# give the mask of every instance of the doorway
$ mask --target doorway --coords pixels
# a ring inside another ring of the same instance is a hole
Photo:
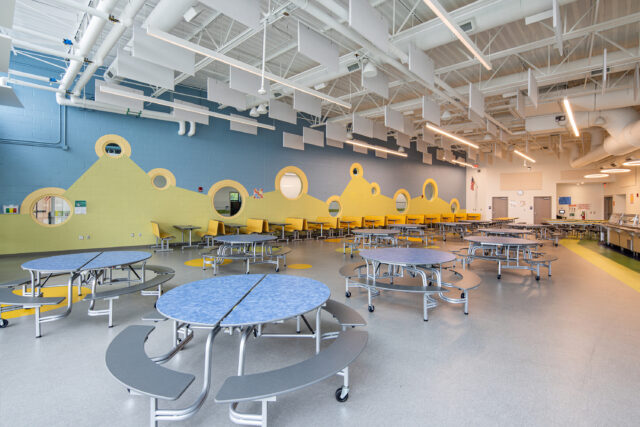
[[[605,196],[604,199],[604,220],[608,221],[610,217],[613,212],[613,197],[611,196]]]
[[[535,196],[534,199],[534,224],[541,224],[545,220],[552,219],[552,205],[550,196]]]
[[[492,219],[508,217],[508,197],[492,197]]]

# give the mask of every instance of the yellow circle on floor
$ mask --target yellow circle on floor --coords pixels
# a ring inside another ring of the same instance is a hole
[[[185,262],[184,264],[191,267],[198,267],[202,268],[203,266],[203,259],[201,258],[196,258],[198,259],[193,259]],[[220,265],[225,265],[229,264],[233,261],[225,258]]]
[[[440,247],[436,245],[428,245],[430,246],[426,246],[426,248],[433,249],[439,249]]]
[[[351,252],[351,248],[347,247],[345,251],[346,254],[350,254]],[[341,248],[339,248],[335,250],[336,252],[343,253],[343,249]],[[358,253],[359,250],[357,249],[352,253]]]
[[[328,238],[324,240],[327,242],[336,243],[338,243],[342,240],[338,238]]]
[[[296,269],[307,269],[312,268],[312,265],[308,264],[289,264],[288,263],[287,268]]]

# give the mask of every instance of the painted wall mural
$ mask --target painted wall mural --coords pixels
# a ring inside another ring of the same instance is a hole
[[[47,187],[36,190],[23,199],[19,215],[0,215],[2,234],[0,241],[0,254],[51,251],[152,244],[155,240],[151,232],[150,221],[156,221],[164,231],[174,234],[178,241],[182,238],[180,232],[173,228],[173,224],[192,224],[205,229],[210,218],[243,225],[249,217],[281,222],[288,217],[315,218],[319,216],[347,216],[451,213],[451,203],[459,204],[456,199],[444,200],[438,196],[437,182],[431,178],[425,180],[419,188],[382,188],[378,183],[367,180],[367,170],[358,162],[351,164],[342,192],[323,200],[309,194],[309,186],[323,183],[310,183],[304,170],[294,165],[283,167],[271,177],[274,190],[254,189],[251,194],[244,185],[233,179],[225,179],[214,182],[206,193],[181,188],[177,183],[174,173],[167,168],[155,168],[145,171],[131,159],[135,146],[119,135],[110,134],[100,137],[95,144],[95,152],[99,158],[68,188]],[[213,203],[217,194],[223,190],[231,202],[235,200],[241,202],[236,211],[217,210]],[[326,174],[336,174],[331,170],[326,170]]]

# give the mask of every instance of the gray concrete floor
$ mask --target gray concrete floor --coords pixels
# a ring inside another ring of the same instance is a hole
[[[342,378],[334,377],[269,403],[269,423],[282,426],[371,425],[637,425],[640,417],[640,321],[640,294],[566,249],[545,244],[545,249],[561,257],[554,265],[553,277],[537,282],[528,271],[506,271],[498,282],[495,264],[477,260],[471,268],[483,278],[482,286],[471,294],[470,316],[463,315],[462,306],[443,303],[430,311],[430,322],[422,322],[420,295],[385,292],[375,300],[376,312],[367,312],[366,292],[354,288],[352,298],[344,298],[344,283],[337,273],[339,267],[350,259],[335,251],[338,243],[309,241],[293,243],[289,263],[310,263],[312,269],[283,271],[287,274],[309,276],[329,285],[334,299],[347,303],[366,318],[370,342],[351,368],[352,390],[348,402],[339,403],[332,397]],[[35,340],[32,316],[11,320],[10,326],[0,331],[0,426],[140,426],[148,424],[149,399],[131,395],[108,373],[103,359],[108,342],[130,324],[142,324],[139,316],[153,309],[154,298],[128,294],[115,302],[115,328],[106,328],[106,317],[87,317],[87,302],[78,302],[69,318],[43,325],[43,337]],[[181,425],[232,425],[227,416],[227,406],[214,404],[213,397],[225,378],[236,371],[239,336],[218,335],[214,350],[214,378],[211,395],[199,413]],[[248,347],[247,374],[280,367],[308,358],[315,352],[312,340],[251,339]],[[183,262],[198,256],[198,249],[155,254],[149,262],[174,267],[177,275],[167,288],[211,276],[211,272],[185,266]],[[166,366],[202,377],[205,331],[196,331],[196,338]],[[32,256],[0,257],[0,283],[22,276],[19,265]],[[148,354],[160,354],[169,345],[170,323],[160,323],[147,344]],[[161,407],[188,406],[198,393],[202,382],[199,378],[178,402],[160,402]],[[222,275],[242,273],[239,262],[221,268]],[[323,330],[338,329],[329,315],[323,315]],[[461,246],[460,240],[437,243],[445,250]],[[271,266],[255,266],[251,272],[273,272]],[[271,329],[294,329],[293,321]],[[257,405],[242,405],[241,409],[257,409]]]

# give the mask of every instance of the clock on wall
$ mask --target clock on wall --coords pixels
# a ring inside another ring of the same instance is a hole
[[[520,197],[521,196],[524,194],[524,191],[522,190],[518,190],[517,193]]]

